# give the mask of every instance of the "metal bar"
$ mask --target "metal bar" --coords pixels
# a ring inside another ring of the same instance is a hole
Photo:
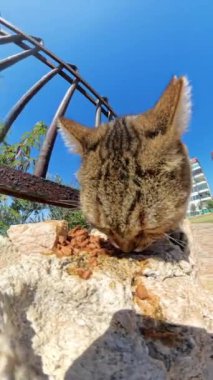
[[[36,47],[19,53],[6,58],[0,61],[0,71],[1,71],[9,67],[26,58],[31,55],[32,55],[40,49],[36,46]]]
[[[95,119],[95,127],[98,127],[101,123],[101,104],[99,100],[97,103],[97,105]]]
[[[109,110],[108,115],[108,120],[111,121],[112,121],[114,117],[113,116]]]
[[[64,186],[42,178],[5,166],[0,165],[0,193],[32,201],[59,206],[67,208],[76,209],[80,209],[79,202],[79,191],[70,187]]]
[[[36,46],[50,57],[60,64],[61,64],[73,75],[88,89],[92,92],[94,96],[100,100],[102,104],[104,104],[114,115],[115,113],[110,105],[109,106],[105,100],[97,93],[95,89],[94,89],[80,76],[78,72],[74,70],[71,66],[59,58],[53,53],[49,50],[40,45],[35,39],[29,36],[22,31],[11,24],[2,18],[0,18],[0,23],[10,29],[14,32],[21,35],[27,40]]]
[[[109,109],[108,112],[107,116],[109,123],[112,119],[113,121],[113,115]],[[105,97],[104,98],[108,105],[108,99],[109,98]]]
[[[13,107],[7,117],[0,132],[0,142],[2,142],[6,135],[12,124],[16,119],[27,104],[46,83],[51,79],[60,71],[61,67],[57,67],[46,74],[28,90],[18,101]]]
[[[58,117],[63,116],[66,111],[67,108],[75,90],[76,90],[78,80],[76,79],[75,79],[72,84],[67,91],[58,108],[47,132],[45,140],[42,146],[38,160],[36,166],[34,175],[45,178],[47,172],[50,159],[51,155],[54,145],[57,134],[57,126],[56,124]]]
[[[21,41],[23,38],[22,36],[18,35],[6,35],[8,36],[4,36],[0,37],[0,45],[3,44],[5,44],[13,42]]]
[[[92,97],[87,91],[78,84],[77,89],[80,93],[81,92],[92,104],[97,105],[97,100],[93,98]],[[52,68],[56,68],[56,67],[53,63],[46,59],[46,57],[45,57],[39,53],[35,53],[34,56],[49,67]],[[66,73],[61,70],[58,74],[71,84],[73,83],[73,79]],[[30,47],[23,42],[16,42],[16,46],[17,45],[22,48],[28,50]],[[109,107],[107,107],[108,112],[102,106],[102,112],[107,118],[109,110]],[[0,35],[6,35],[8,34],[4,31],[0,31]],[[112,115],[114,115],[115,117],[117,116],[113,110]]]
[[[39,44],[44,45],[43,39],[39,37],[33,36],[31,36],[32,38],[36,40]],[[23,37],[22,38],[23,40]]]
[[[81,94],[85,96],[92,104],[97,105],[97,103],[95,99],[91,97],[91,95],[86,92],[86,90],[79,85],[78,84],[77,88],[80,93],[81,91]],[[111,111],[106,111],[105,108],[104,109],[101,105],[101,112],[106,116],[109,114],[107,113]]]

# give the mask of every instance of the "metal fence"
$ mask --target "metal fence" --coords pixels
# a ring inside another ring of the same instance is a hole
[[[103,114],[110,120],[116,117],[116,113],[110,105],[107,98],[100,95],[80,74],[78,69],[75,65],[65,62],[53,53],[44,47],[43,39],[28,35],[4,19],[0,17],[0,44],[15,44],[23,50],[11,56],[5,58],[0,61],[0,71],[4,70],[31,56],[50,68],[49,72],[42,77],[26,92],[22,96],[12,108],[4,121],[0,133],[0,143],[4,140],[12,125],[24,108],[37,93],[55,76],[61,76],[68,84],[68,88],[49,126],[35,166],[35,170],[33,175],[5,166],[0,165],[0,193],[25,199],[70,208],[74,208],[79,196],[78,190],[73,188],[61,185],[45,179],[57,135],[57,131],[56,122],[57,118],[64,115],[70,103],[73,96],[76,92],[80,92],[86,99],[94,105],[95,109],[95,127],[101,123],[101,115]]]

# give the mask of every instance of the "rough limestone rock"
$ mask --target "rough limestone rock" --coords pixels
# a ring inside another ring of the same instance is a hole
[[[8,230],[7,233],[10,239],[13,244],[20,252],[32,254],[33,253],[49,253],[54,247],[56,243],[58,235],[66,236],[68,231],[68,225],[66,221],[61,221],[51,220],[53,221],[48,221],[36,223],[15,225],[11,226]]]
[[[178,232],[171,237],[170,241],[165,239],[155,244],[142,254],[114,256],[102,256],[99,264],[88,281],[67,273],[73,257],[59,259],[52,255],[44,255],[33,253],[28,249],[19,251],[18,246],[14,247],[10,240],[5,238],[0,238],[0,380],[157,380],[209,380],[213,378],[211,335],[211,301],[200,285],[196,263],[196,247],[193,243],[189,226],[186,222],[183,228],[186,233]],[[35,242],[41,247],[40,237],[36,239],[37,225],[30,225],[31,232],[34,236],[33,251]],[[20,238],[16,235],[15,243]]]

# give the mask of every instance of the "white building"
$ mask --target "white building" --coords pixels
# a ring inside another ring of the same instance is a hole
[[[203,171],[198,159],[197,158],[193,158],[189,161],[191,161],[192,174],[192,178],[193,184],[191,196],[188,209],[188,213],[195,213],[195,212],[206,208],[206,201],[212,199],[209,185]]]

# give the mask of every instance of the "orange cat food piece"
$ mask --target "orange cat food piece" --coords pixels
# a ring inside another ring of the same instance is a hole
[[[98,265],[98,262],[96,257],[91,257],[88,262],[90,266],[94,267]]]
[[[142,300],[149,298],[149,295],[146,288],[143,284],[139,284],[137,287],[135,292],[136,296]]]
[[[74,237],[76,233],[80,228],[80,226],[78,226],[68,231],[68,237]]]
[[[60,252],[65,256],[69,256],[73,254],[73,252],[72,247],[68,246],[62,246]]]
[[[101,239],[100,238],[100,237],[92,235],[90,237],[90,242],[96,244],[100,244]]]
[[[80,278],[84,279],[86,280],[90,278],[92,274],[92,271],[89,269],[78,268],[76,271],[76,272]]]
[[[66,237],[62,235],[59,235],[58,239],[58,243],[62,244],[62,245],[66,244]]]

